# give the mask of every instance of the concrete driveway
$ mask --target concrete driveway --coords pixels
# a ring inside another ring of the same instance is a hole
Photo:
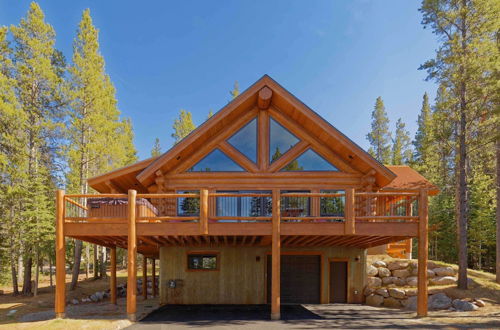
[[[379,308],[361,305],[343,304],[330,304],[328,305],[284,305],[281,312],[282,320],[278,321],[270,321],[269,316],[270,309],[269,305],[167,305],[156,310],[139,322],[128,328],[138,330],[161,329],[189,329],[207,327],[213,329],[326,329],[334,328],[349,329],[433,329],[443,328],[443,324],[435,323],[427,319],[417,319],[414,312],[403,311],[398,309]],[[449,325],[449,328],[467,328],[472,327],[477,328],[477,325],[470,324],[466,325]],[[491,328],[492,324],[485,326]]]

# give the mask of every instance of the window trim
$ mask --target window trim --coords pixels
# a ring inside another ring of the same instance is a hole
[[[186,268],[186,272],[208,272],[219,271],[220,269],[220,251],[216,251],[210,250],[212,251],[190,251],[186,252],[186,258],[185,256],[186,265],[185,270]],[[189,257],[191,256],[215,256],[216,258],[216,268],[214,269],[193,269],[189,268]]]

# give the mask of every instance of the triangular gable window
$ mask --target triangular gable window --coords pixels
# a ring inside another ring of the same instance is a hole
[[[237,132],[228,139],[228,142],[239,151],[249,159],[255,163],[256,163],[257,159],[257,120],[258,119],[254,118]]]
[[[220,150],[219,149],[215,149],[206,156],[187,171],[192,172],[241,172],[245,170],[242,168],[235,162]]]
[[[281,169],[282,172],[291,171],[338,171],[338,169],[326,160],[311,149],[308,149],[298,157],[294,160]]]
[[[269,151],[270,153],[269,158],[271,163],[279,158],[296,144],[300,141],[298,138],[273,119],[270,117],[270,140]]]

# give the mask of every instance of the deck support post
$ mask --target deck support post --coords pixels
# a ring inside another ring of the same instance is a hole
[[[272,194],[272,252],[271,293],[271,320],[280,320],[280,255],[281,251],[280,230],[280,223],[281,219],[280,212],[280,206],[281,198],[279,189],[273,189]]]
[[[136,223],[136,190],[128,190],[128,265],[127,269],[128,273],[127,280],[127,313],[129,320],[136,322],[136,304],[137,282],[137,266],[136,262],[137,246]]]
[[[66,275],[65,264],[65,251],[64,220],[64,190],[57,190],[56,195],[56,276],[55,299],[55,310],[56,318],[65,318],[65,307],[66,301],[65,288],[65,279]]]
[[[152,292],[153,298],[156,297],[157,293],[156,282],[156,263],[155,258],[153,258],[151,259],[152,265]]]
[[[418,293],[417,300],[417,317],[423,317],[427,316],[428,308],[428,296],[427,273],[428,247],[428,193],[425,189],[420,189],[419,196],[419,208],[418,213],[419,217],[418,236],[418,280],[417,284],[418,288],[417,293]]]
[[[110,287],[111,303],[116,305],[117,303],[117,293],[116,289],[117,285],[116,278],[116,247],[111,247],[110,250],[110,261],[111,265],[110,270]]]
[[[201,189],[200,192],[200,214],[199,218],[200,224],[200,234],[203,235],[208,235],[208,211],[209,207],[208,194],[208,189]]]
[[[147,282],[147,258],[144,254],[143,259],[143,264],[142,269],[143,273],[142,284],[142,291],[144,300],[148,299],[147,298],[147,291],[148,287]]]
[[[355,233],[355,210],[354,212],[355,205],[355,201],[354,190],[353,188],[349,188],[345,190],[345,216],[344,231],[345,235],[354,235]]]

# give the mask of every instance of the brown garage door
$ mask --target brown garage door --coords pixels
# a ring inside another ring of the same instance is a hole
[[[320,303],[320,256],[316,255],[281,255],[281,303]],[[271,288],[271,256],[268,256],[267,265],[267,296],[268,302],[270,302]]]

